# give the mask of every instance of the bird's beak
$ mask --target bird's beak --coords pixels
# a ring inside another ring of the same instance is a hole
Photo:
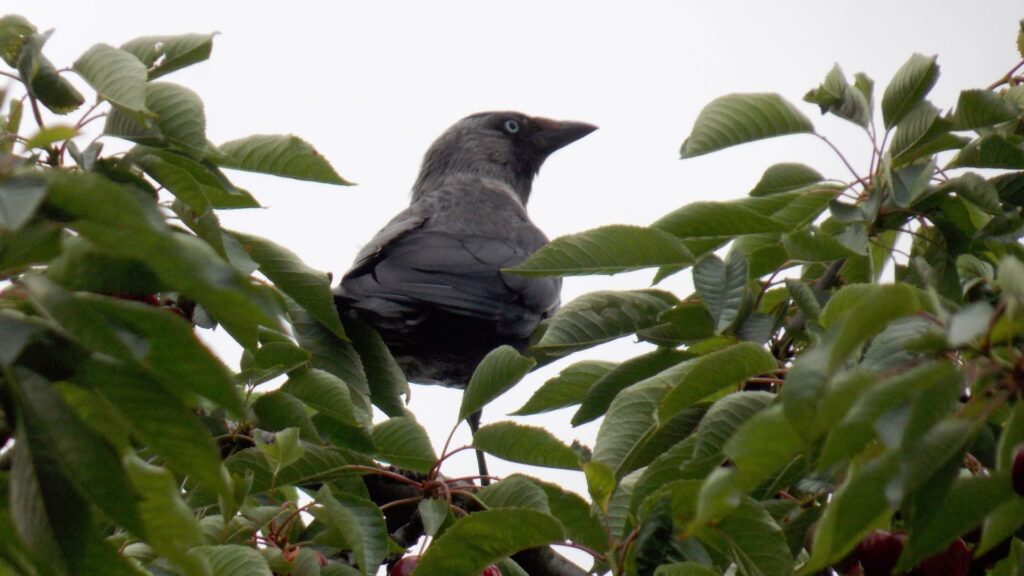
[[[539,128],[533,135],[533,139],[542,155],[546,156],[559,149],[597,130],[598,126],[582,122],[560,121],[543,118],[534,118]]]

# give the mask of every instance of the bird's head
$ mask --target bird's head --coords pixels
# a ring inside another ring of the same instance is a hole
[[[418,178],[413,190],[413,198],[455,176],[476,176],[501,180],[513,187],[524,205],[528,201],[534,177],[547,157],[555,151],[593,132],[598,127],[583,122],[561,121],[538,117],[532,117],[516,112],[485,112],[471,115],[459,121],[444,132],[428,149]]]

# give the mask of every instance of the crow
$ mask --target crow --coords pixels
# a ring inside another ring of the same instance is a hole
[[[531,221],[526,210],[534,179],[545,159],[553,152],[591,133],[597,127],[583,122],[559,121],[512,112],[487,112],[470,115],[451,126],[428,148],[412,190],[410,206],[397,215],[362,249],[334,292],[338,310],[348,313],[376,329],[411,382],[465,388],[475,368],[489,351],[506,343],[523,352],[539,322],[553,314],[560,304],[560,278],[530,278],[501,272],[522,262],[549,240]],[[479,413],[469,420],[474,432],[479,422]]]

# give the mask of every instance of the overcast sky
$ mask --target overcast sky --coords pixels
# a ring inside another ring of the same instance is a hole
[[[503,109],[597,124],[602,129],[551,156],[538,178],[529,208],[534,221],[552,237],[613,223],[647,224],[687,202],[743,197],[769,165],[781,161],[804,161],[828,176],[849,176],[825,144],[807,135],[759,142],[683,162],[677,151],[702,107],[716,96],[732,92],[778,92],[795,103],[861,167],[871,152],[862,131],[842,121],[818,116],[816,107],[799,101],[838,62],[849,76],[861,70],[876,80],[876,100],[894,71],[914,52],[938,55],[942,74],[931,98],[942,109],[953,107],[959,89],[987,86],[1019,61],[1013,42],[1024,5],[1018,0],[982,0],[972,3],[937,0],[671,2],[667,1],[371,2],[203,2],[4,0],[0,13],[21,13],[43,30],[56,29],[44,52],[60,67],[69,66],[87,47],[100,42],[118,45],[137,36],[218,31],[211,60],[163,79],[192,87],[205,100],[208,138],[217,143],[256,133],[296,133],[314,144],[343,176],[360,184],[349,189],[238,173],[235,182],[249,189],[267,209],[222,214],[226,226],[268,237],[298,253],[308,264],[341,276],[362,244],[408,201],[408,193],[427,145],[451,123],[475,111]],[[414,386],[412,407],[439,447],[457,414],[458,392]],[[650,273],[566,280],[563,301],[595,289],[646,287]],[[519,407],[545,379],[567,364],[563,362],[532,375],[483,415],[488,423]],[[550,428],[562,438],[592,444],[596,423],[572,430],[569,410],[518,420]],[[634,345],[605,346],[580,358],[622,359],[639,352]],[[582,474],[530,472],[583,491]],[[446,464],[446,474],[472,473],[476,464],[469,455]],[[237,366],[238,352],[216,337],[215,345],[231,366]],[[690,290],[686,273],[665,284],[683,296]],[[504,474],[525,468],[492,460],[492,471]]]

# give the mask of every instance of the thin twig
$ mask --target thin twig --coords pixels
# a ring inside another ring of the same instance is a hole
[[[441,464],[448,455],[448,449],[455,433],[462,422],[462,419],[454,425],[444,443],[441,456],[428,473],[428,478],[435,478],[438,472]]]
[[[993,90],[997,88],[1003,84],[1008,83],[1013,79],[1013,75],[1022,67],[1024,67],[1024,60],[1021,60],[1009,71],[1002,77],[991,84],[985,89],[989,90]]]

